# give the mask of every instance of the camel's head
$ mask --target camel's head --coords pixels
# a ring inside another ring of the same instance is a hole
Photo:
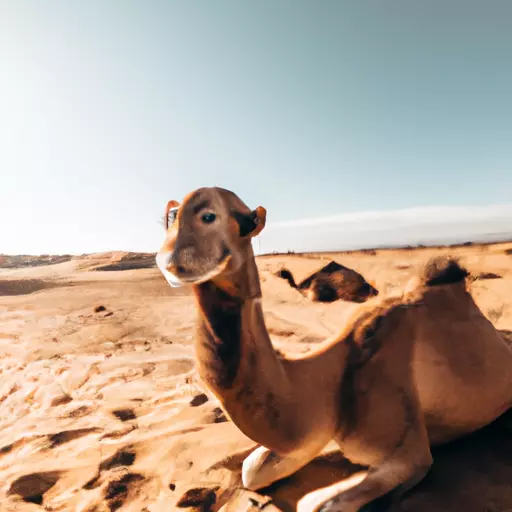
[[[240,268],[246,259],[254,255],[248,250],[251,246],[251,238],[260,233],[265,226],[266,210],[261,206],[252,211],[231,191],[216,187],[211,188],[201,188],[187,195],[181,204],[176,201],[168,201],[164,221],[166,233],[165,240],[156,257],[157,265],[171,286],[176,287],[186,284],[198,284],[214,278],[220,275],[235,272]]]

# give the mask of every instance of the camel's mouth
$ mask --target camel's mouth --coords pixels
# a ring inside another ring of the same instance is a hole
[[[216,277],[222,273],[226,269],[228,265],[231,260],[231,254],[226,254],[228,255],[224,256],[214,269],[200,276],[196,276],[190,277],[191,276],[183,277],[179,277],[180,281],[184,284],[193,284],[197,285],[208,281]]]
[[[197,285],[208,281],[218,276],[226,269],[230,262],[232,257],[230,251],[226,250],[217,264],[213,269],[201,275],[178,275],[168,269],[169,254],[163,253],[159,253],[156,258],[157,265],[171,287],[176,288],[185,285]]]

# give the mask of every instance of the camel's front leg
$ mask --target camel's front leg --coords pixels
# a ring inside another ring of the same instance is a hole
[[[365,472],[358,473],[347,479],[327,487],[312,492],[304,496],[297,505],[297,512],[359,512],[363,506],[392,491],[395,499],[414,486],[422,480],[428,471],[432,463],[432,458],[428,446],[410,441],[408,449],[404,450],[400,449],[386,460],[372,466]],[[416,446],[417,452],[413,452]]]
[[[260,446],[251,453],[244,461],[242,467],[242,480],[244,487],[250,490],[257,490],[265,487],[298,471],[319,454],[324,446],[311,446],[295,453],[282,456],[262,446]]]

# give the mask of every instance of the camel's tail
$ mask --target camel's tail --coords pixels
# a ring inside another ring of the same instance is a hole
[[[469,276],[469,272],[453,257],[435,257],[430,259],[423,269],[421,278],[424,283],[428,287],[453,284],[463,282]]]

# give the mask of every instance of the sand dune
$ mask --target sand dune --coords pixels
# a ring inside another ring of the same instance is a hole
[[[239,469],[243,453],[254,445],[223,414],[217,401],[204,388],[194,371],[193,350],[194,303],[187,288],[171,289],[155,268],[129,269],[131,263],[149,265],[149,256],[127,257],[120,252],[72,259],[53,265],[5,270],[0,275],[0,511],[67,511],[88,512],[119,511],[220,510],[240,485]],[[344,320],[357,304],[338,301],[329,304],[313,303],[273,273],[282,266],[305,271],[331,258],[360,272],[384,294],[398,292],[424,261],[445,249],[311,255],[259,256],[266,320],[275,346],[285,352],[306,352],[342,327]],[[510,413],[479,433],[434,452],[435,464],[429,476],[393,510],[398,511],[503,511],[512,509],[512,417]],[[473,294],[485,314],[509,337],[512,330],[512,243],[453,249],[477,278],[470,283]],[[307,491],[326,485],[353,472],[355,468],[329,446],[323,455],[292,477],[261,492],[283,511],[292,511],[297,500]]]

